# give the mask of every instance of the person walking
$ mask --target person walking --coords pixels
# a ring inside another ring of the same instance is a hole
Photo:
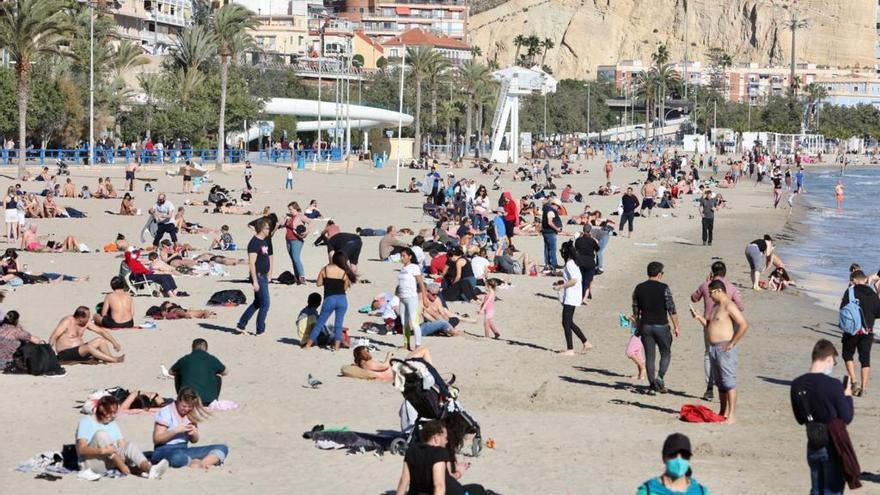
[[[174,206],[171,202],[166,200],[166,194],[160,193],[157,198],[157,202],[150,211],[157,224],[157,229],[153,241],[153,246],[157,247],[166,233],[170,236],[172,242],[177,245],[177,229],[174,220],[176,210]]]
[[[645,351],[647,375],[650,386],[649,395],[668,392],[664,380],[671,358],[671,349],[673,338],[679,337],[679,321],[671,290],[662,280],[664,267],[662,263],[655,261],[648,263],[647,270],[648,279],[635,287],[632,297],[633,320],[640,335]],[[655,371],[655,347],[660,350],[659,370]],[[670,332],[670,319],[673,327]]]
[[[704,246],[710,246],[712,245],[714,225],[714,217],[717,206],[717,198],[713,197],[712,190],[706,189],[703,196],[700,200],[699,204],[699,208],[702,219],[702,242]]]
[[[559,298],[562,305],[562,323],[566,341],[566,350],[559,353],[566,356],[571,356],[575,354],[573,350],[572,332],[582,341],[582,353],[593,347],[581,330],[574,322],[575,309],[582,304],[583,295],[582,295],[580,270],[574,260],[575,252],[574,245],[569,241],[562,245],[560,253],[565,263],[563,270],[563,280],[553,283],[553,289],[560,292]]]
[[[239,319],[237,329],[243,334],[249,321],[256,311],[257,313],[256,335],[262,335],[266,329],[266,319],[270,305],[269,282],[271,278],[273,265],[273,257],[270,253],[267,238],[270,232],[269,222],[263,218],[258,218],[254,225],[256,233],[249,243],[247,249],[250,280],[254,291],[254,299]]]
[[[331,262],[322,268],[317,277],[316,285],[324,288],[324,301],[317,321],[308,339],[303,343],[305,348],[310,348],[314,346],[321,330],[326,324],[331,314],[335,314],[334,331],[334,351],[339,350],[343,339],[343,331],[344,317],[348,307],[346,292],[357,280],[357,276],[350,266],[347,255],[341,251],[334,251]]]
[[[638,197],[634,193],[632,187],[628,187],[621,199],[622,206],[621,221],[619,228],[620,233],[628,222],[628,230],[627,237],[631,237],[633,230],[633,223],[636,209],[639,208],[640,204]]]
[[[588,224],[583,227],[583,232],[574,242],[576,262],[581,272],[582,293],[583,303],[587,305],[588,299],[592,299],[591,286],[596,273],[597,254],[600,250],[600,246],[598,242],[592,235],[593,228]]]
[[[703,316],[708,320],[713,313],[716,304],[713,298],[710,296],[709,285],[712,281],[717,280],[722,282],[725,288],[725,292],[741,312],[745,310],[741,294],[737,287],[726,279],[726,266],[724,262],[720,261],[715,261],[710,268],[710,273],[706,280],[691,294],[691,301],[695,303],[702,300],[704,305]],[[709,339],[704,339],[705,348],[704,357],[704,366],[706,387],[707,387],[702,399],[711,402],[714,398],[714,386],[715,381],[710,361],[709,348]]]
[[[304,266],[301,257],[304,241],[307,235],[309,223],[312,221],[303,214],[298,202],[294,201],[288,204],[288,214],[285,220],[284,226],[286,230],[285,237],[286,244],[298,285],[305,284],[305,277]]]
[[[562,231],[562,223],[558,209],[560,204],[559,199],[554,197],[543,206],[542,211],[542,226],[541,230],[544,246],[544,254],[545,272],[556,270],[558,266],[556,254],[557,244],[557,234]]]
[[[853,395],[859,397],[866,394],[870,375],[870,354],[874,339],[873,325],[875,321],[880,315],[880,299],[868,284],[868,278],[862,270],[854,270],[850,275],[850,286],[844,294],[840,304],[841,311],[851,302],[851,297],[855,298],[858,304],[861,318],[854,332],[843,331],[842,338],[842,355],[849,378],[852,383]],[[853,359],[857,350],[861,368],[860,373],[861,382],[856,381],[855,367]]]
[[[830,341],[821,338],[814,346],[812,352],[812,362],[808,373],[800,376],[793,381],[790,388],[790,401],[793,413],[798,424],[806,425],[807,439],[807,462],[810,469],[811,485],[811,494],[822,495],[838,495],[844,492],[844,483],[842,462],[831,442],[827,431],[830,424],[841,421],[845,424],[850,424],[855,416],[852,395],[852,382],[848,381],[845,385],[832,376],[837,360],[838,352]]]

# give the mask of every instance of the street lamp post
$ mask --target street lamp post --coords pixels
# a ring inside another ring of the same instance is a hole
[[[397,148],[397,162],[396,173],[395,190],[399,190],[399,179],[401,164],[402,136],[402,119],[404,92],[404,77],[406,53],[406,44],[402,46],[403,53],[400,68],[399,103],[399,116],[398,125]]]
[[[591,110],[591,99],[590,92],[591,86],[588,81],[585,85],[587,89],[587,139],[589,143],[590,137],[590,126],[591,114],[590,116]]]
[[[89,105],[89,136],[88,163],[93,165],[94,149],[95,144],[94,137],[94,3],[89,1],[90,21],[90,45],[89,68],[89,92],[90,96]]]

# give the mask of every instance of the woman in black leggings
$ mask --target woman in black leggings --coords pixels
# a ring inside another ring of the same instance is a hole
[[[564,355],[574,355],[572,332],[582,341],[581,353],[593,347],[581,330],[573,321],[576,307],[582,304],[583,293],[581,287],[581,271],[573,259],[575,252],[573,243],[569,241],[562,245],[560,252],[565,264],[563,271],[563,280],[555,282],[553,286],[554,290],[561,291],[560,300],[563,306],[562,313],[562,324],[566,340],[566,350],[560,353]]]

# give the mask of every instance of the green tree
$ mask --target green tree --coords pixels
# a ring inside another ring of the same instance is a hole
[[[430,106],[431,115],[430,124],[432,131],[436,130],[437,124],[437,111],[438,93],[440,86],[448,83],[451,65],[445,57],[438,57],[428,66],[427,73],[427,80],[430,92],[431,99]]]
[[[526,37],[522,34],[518,34],[513,38],[513,42],[515,49],[514,63],[518,63],[520,59],[520,51],[522,47],[526,45]]]
[[[665,44],[662,44],[657,47],[657,49],[651,56],[652,61],[654,62],[655,66],[662,66],[668,63],[670,58],[670,54],[668,48]]]
[[[274,124],[274,128],[272,132],[272,137],[273,141],[279,141],[286,136],[288,140],[292,141],[297,132],[297,118],[293,115],[275,115],[272,119]]]
[[[459,76],[460,84],[466,95],[466,118],[465,149],[469,152],[471,142],[473,126],[474,98],[478,86],[486,81],[490,78],[488,68],[478,62],[471,59],[464,62],[459,68]]]
[[[549,38],[544,38],[541,42],[541,49],[542,49],[540,66],[545,67],[545,64],[544,64],[547,53],[547,51],[555,47],[555,44],[553,40]],[[545,72],[552,73],[552,72],[545,71]]]
[[[29,85],[31,68],[34,57],[42,53],[56,53],[60,37],[69,30],[63,18],[64,3],[60,0],[11,0],[0,4],[0,47],[6,50],[15,61],[15,68],[17,79],[19,152],[17,158],[19,179],[23,176],[26,144],[26,129]]]
[[[415,82],[415,99],[414,148],[417,152],[421,152],[421,120],[422,98],[422,84],[425,79],[431,76],[432,69],[438,65],[439,60],[443,58],[441,54],[430,46],[424,45],[420,46],[407,48],[406,60],[411,70],[411,74]]]
[[[220,104],[218,134],[217,168],[222,170],[224,160],[228,81],[230,63],[241,53],[254,45],[254,40],[248,31],[256,27],[258,22],[251,11],[238,4],[231,3],[223,6],[215,14],[213,20],[213,32],[216,39],[217,49],[220,62]]]

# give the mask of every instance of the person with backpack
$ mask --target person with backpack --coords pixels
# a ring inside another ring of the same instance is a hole
[[[811,474],[811,494],[841,494],[844,489],[844,479],[841,459],[831,444],[831,440],[828,435],[828,426],[833,422],[841,421],[845,424],[851,423],[854,416],[852,393],[853,382],[849,381],[845,385],[832,376],[838,354],[833,344],[825,339],[820,339],[814,346],[812,352],[812,362],[809,372],[793,380],[790,390],[790,400],[793,413],[798,424],[806,425],[807,440],[807,460]]]
[[[689,438],[681,433],[673,433],[666,438],[662,450],[662,459],[666,469],[660,476],[647,480],[637,488],[636,495],[709,495],[708,489],[693,478],[690,463],[692,456],[692,450]]]
[[[860,270],[855,270],[850,275],[850,285],[841,300],[839,316],[839,325],[842,332],[842,354],[846,367],[847,373],[852,383],[853,395],[859,397],[866,393],[870,375],[870,352],[874,341],[873,328],[875,320],[880,316],[880,299],[868,284],[868,277]],[[861,383],[856,382],[855,368],[853,359],[857,350],[861,369]]]

